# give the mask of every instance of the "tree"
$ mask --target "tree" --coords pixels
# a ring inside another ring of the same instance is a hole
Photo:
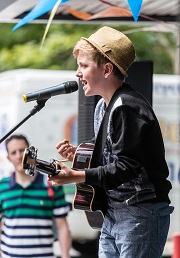
[[[52,24],[49,30],[43,46],[41,48],[41,43],[45,29],[46,24],[28,24],[12,32],[13,24],[0,24],[0,28],[3,32],[0,36],[0,72],[13,69],[27,68],[69,70],[76,70],[77,65],[72,55],[72,48],[82,35],[83,36],[87,37],[99,27],[103,26],[103,24],[96,25],[88,24]],[[141,32],[132,33],[127,35],[132,41],[136,49],[136,56],[137,60],[152,60],[154,64],[154,73],[170,74],[174,74],[174,59],[176,51],[176,38],[174,34],[170,33],[166,33],[144,32],[140,31]],[[122,31],[126,31],[132,29],[132,26],[115,26],[109,25]]]

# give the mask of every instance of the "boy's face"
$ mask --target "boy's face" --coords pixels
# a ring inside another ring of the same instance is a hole
[[[85,52],[81,51],[80,50],[77,59],[78,68],[76,74],[77,77],[79,77],[83,85],[83,89],[86,96],[101,95],[104,88],[104,86],[103,88],[105,78],[104,73],[104,66],[100,67],[97,66],[96,62],[93,61],[91,55]]]
[[[14,165],[15,169],[15,171],[19,172],[24,171],[22,165],[22,159],[24,152],[25,148],[27,148],[28,147],[26,143],[23,139],[13,139],[8,143],[7,147],[8,151],[8,155],[7,157],[12,164]]]

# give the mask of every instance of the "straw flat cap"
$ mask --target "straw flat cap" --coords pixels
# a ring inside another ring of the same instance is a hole
[[[118,68],[125,77],[128,76],[126,72],[135,59],[135,50],[133,45],[129,38],[121,32],[117,30],[107,26],[104,26],[97,31],[88,38],[83,37],[81,38],[85,40],[91,44],[96,48],[106,57],[116,66],[118,67]]]

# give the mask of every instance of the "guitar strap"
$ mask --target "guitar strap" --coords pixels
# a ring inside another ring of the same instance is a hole
[[[55,201],[54,191],[52,186],[51,182],[47,181],[48,183],[48,187],[47,188],[48,194],[52,201]]]
[[[115,102],[119,96],[120,92],[120,88],[118,88],[112,97],[110,101],[108,106],[107,107],[103,118],[98,132],[94,148],[91,163],[91,168],[99,166],[101,162],[103,151],[106,142],[107,136],[107,129],[109,118],[110,113],[113,106]]]

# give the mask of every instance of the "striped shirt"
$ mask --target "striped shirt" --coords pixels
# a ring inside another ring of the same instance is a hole
[[[25,189],[19,184],[15,182],[15,172],[10,177],[4,178],[0,181],[0,218],[2,223],[1,234],[1,258],[42,258],[46,257],[50,258],[54,257],[53,252],[53,218],[58,218],[66,216],[70,209],[70,207],[65,199],[63,188],[60,186],[53,186],[53,192],[54,200],[53,202],[49,193],[48,194],[47,178],[39,173],[37,175],[34,181],[29,184]]]

